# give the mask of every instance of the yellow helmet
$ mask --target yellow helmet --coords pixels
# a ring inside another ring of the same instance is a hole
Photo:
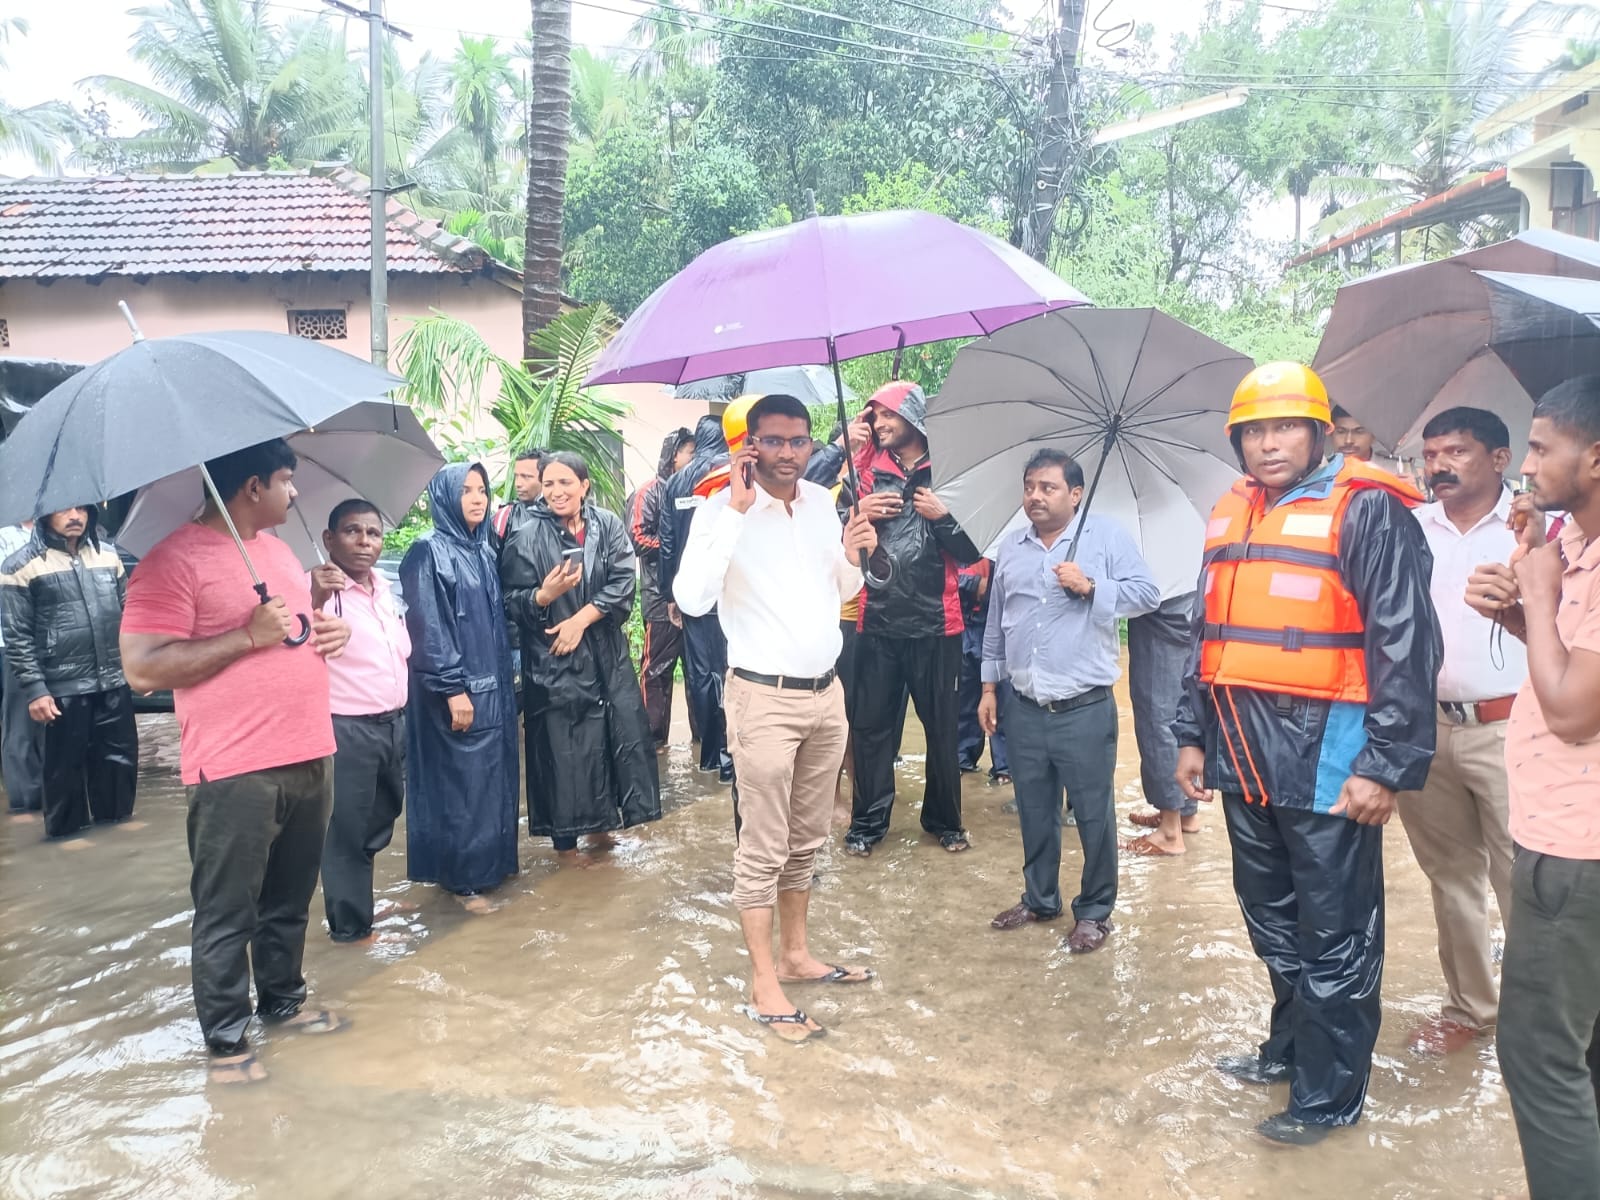
[[[737,453],[743,445],[748,432],[747,425],[748,412],[758,399],[762,398],[760,394],[748,393],[739,396],[730,401],[724,410],[721,418],[724,437],[731,453]]]
[[[1308,419],[1319,422],[1328,429],[1332,428],[1330,404],[1327,389],[1318,375],[1310,368],[1297,363],[1275,362],[1256,367],[1240,382],[1233,395],[1226,427],[1230,433],[1236,426],[1252,421],[1289,417]]]

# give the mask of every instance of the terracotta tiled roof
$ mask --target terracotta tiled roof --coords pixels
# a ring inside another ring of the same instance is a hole
[[[288,172],[0,180],[0,278],[53,278],[208,273],[366,272],[370,269],[368,179],[339,168],[327,174]],[[484,250],[390,199],[386,256],[390,272],[466,274],[494,267]]]

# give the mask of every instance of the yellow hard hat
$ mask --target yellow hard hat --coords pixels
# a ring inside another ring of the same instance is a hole
[[[724,410],[721,418],[724,437],[731,452],[736,453],[743,445],[747,435],[747,417],[750,409],[756,401],[762,398],[760,394],[742,394],[730,401]]]
[[[1318,375],[1310,367],[1290,362],[1275,362],[1259,366],[1246,375],[1233,394],[1226,427],[1230,433],[1236,426],[1252,421],[1289,417],[1314,420],[1332,429],[1331,412],[1327,389]]]

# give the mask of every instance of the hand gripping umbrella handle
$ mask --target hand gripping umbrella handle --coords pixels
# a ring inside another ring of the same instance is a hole
[[[860,515],[860,483],[849,441],[849,418],[844,401],[842,378],[834,342],[832,338],[828,339],[829,361],[836,387],[837,413],[841,428],[844,432],[844,452],[848,479],[852,500],[851,506],[852,516]],[[873,573],[869,556],[864,549],[859,554],[859,561],[865,585],[870,589],[879,590],[890,582],[893,573],[892,564],[887,557],[883,557],[884,573],[880,576]]]
[[[232,518],[208,468],[201,463],[200,472],[206,490],[210,495],[241,555],[253,582],[253,587],[259,598],[260,604],[265,605],[270,602],[268,588],[256,571]],[[297,648],[308,640],[311,632],[310,619],[304,614],[296,614],[300,624],[299,635],[284,639],[284,645]]]
[[[284,638],[283,645],[290,647],[297,647],[304,644],[309,638],[311,630],[309,617],[304,613],[296,615],[301,631],[296,635]],[[265,605],[271,602],[265,582],[255,582],[254,588],[260,599],[260,604]]]

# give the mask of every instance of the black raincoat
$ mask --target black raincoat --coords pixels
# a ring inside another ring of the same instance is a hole
[[[670,598],[679,563],[686,545],[694,513],[702,501],[694,495],[694,489],[712,470],[728,462],[729,452],[719,417],[708,415],[700,418],[695,429],[694,454],[689,463],[663,483],[659,504],[657,534],[659,541],[658,577],[661,593]]]
[[[462,895],[491,888],[518,871],[516,704],[504,609],[487,520],[469,532],[461,514],[461,492],[470,464],[455,463],[440,469],[426,493],[435,528],[409,548],[399,569],[413,650],[409,662],[411,683],[407,722],[407,876]],[[472,727],[463,733],[452,732],[447,698],[466,693],[475,709]]]
[[[535,592],[573,541],[559,518],[540,500],[529,507],[530,519],[506,542],[500,558],[507,608],[521,630],[529,832],[533,835],[565,837],[612,830],[659,819],[661,812],[656,754],[624,627],[633,604],[636,586],[634,553],[623,521],[608,511],[584,505],[583,582],[544,609],[536,605]],[[554,656],[548,630],[589,604],[594,605],[604,617],[586,629],[578,646],[569,656]]]

